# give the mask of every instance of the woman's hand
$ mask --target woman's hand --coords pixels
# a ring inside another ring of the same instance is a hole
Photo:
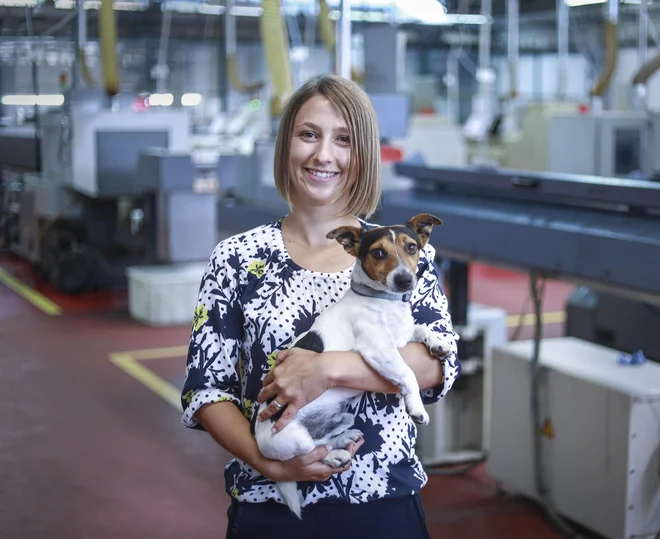
[[[298,411],[307,404],[317,398],[330,387],[326,366],[330,353],[318,353],[298,348],[293,348],[279,352],[275,366],[266,376],[263,381],[264,388],[258,395],[258,402],[262,403],[272,398],[279,404],[287,407],[274,427],[276,433],[290,422]],[[269,406],[259,414],[258,419],[263,421],[277,413],[279,409],[272,401]]]
[[[341,468],[334,468],[320,461],[332,450],[330,445],[316,447],[312,452],[305,455],[299,456],[286,461],[268,460],[264,465],[260,471],[264,476],[273,481],[316,481],[321,482],[326,481],[333,475],[341,473],[349,469],[351,464],[350,462]],[[346,448],[353,457],[362,444],[364,440],[362,439],[357,442],[349,444]]]

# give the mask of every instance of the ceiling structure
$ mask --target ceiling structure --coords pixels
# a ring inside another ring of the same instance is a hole
[[[556,0],[520,0],[520,52],[537,52],[556,50]],[[225,0],[182,0],[178,5],[184,10],[187,6],[198,10],[201,5],[208,7],[207,13],[184,13],[175,11],[172,17],[170,38],[174,40],[219,40],[224,38],[224,17],[218,14],[223,8]],[[140,8],[133,11],[117,11],[118,39],[159,39],[163,14],[159,1],[146,4],[147,0],[124,2]],[[475,45],[478,39],[478,25],[438,26],[408,23],[402,26],[408,33],[409,47],[447,48],[459,39],[461,43]],[[59,8],[50,0],[41,4],[33,10],[34,35],[73,39],[76,26],[73,10]],[[603,24],[603,4],[570,9],[572,42],[576,24],[581,35],[592,32],[595,37]],[[22,7],[0,7],[0,40],[27,36],[26,10]],[[637,46],[637,21],[638,5],[622,4],[620,10],[620,23],[619,42],[621,46]],[[492,0],[493,34],[492,45],[494,54],[506,52],[506,0]],[[259,16],[238,16],[236,20],[237,41],[259,41]],[[480,14],[481,0],[444,0],[450,13]],[[98,9],[88,9],[88,38],[94,40],[98,35]],[[660,1],[650,5],[651,18],[660,22]],[[259,0],[237,0],[236,5],[254,8],[260,4]],[[315,0],[284,0],[283,5],[299,2],[303,5],[315,5]],[[358,21],[353,23],[353,32],[359,32],[361,26],[372,22]],[[385,4],[392,0],[368,0],[372,4]],[[300,14],[297,21],[301,27],[308,21]],[[338,0],[328,0],[331,6],[336,5]],[[0,6],[5,2],[16,0],[0,0]],[[145,2],[144,7],[139,6],[140,1]]]

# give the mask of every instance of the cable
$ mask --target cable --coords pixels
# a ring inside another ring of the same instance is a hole
[[[536,490],[542,501],[548,520],[566,537],[572,539],[584,539],[567,524],[558,514],[552,498],[550,489],[545,480],[542,457],[541,436],[540,430],[541,424],[539,398],[540,375],[538,366],[540,354],[540,348],[542,337],[542,330],[541,309],[545,286],[545,281],[539,282],[542,276],[533,269],[530,276],[530,284],[535,316],[533,347],[533,355],[531,361],[531,408],[532,424],[533,458]]]

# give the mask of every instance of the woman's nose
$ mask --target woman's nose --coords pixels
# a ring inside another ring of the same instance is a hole
[[[333,155],[333,150],[332,141],[328,139],[321,139],[317,145],[317,149],[315,157],[319,161],[325,163],[332,161]]]

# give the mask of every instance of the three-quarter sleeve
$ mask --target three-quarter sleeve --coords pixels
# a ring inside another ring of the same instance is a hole
[[[448,308],[448,302],[441,285],[441,276],[435,260],[435,249],[428,243],[421,252],[418,267],[418,285],[411,299],[413,316],[416,324],[427,326],[433,331],[441,334],[446,341],[452,343],[452,351],[450,355],[443,359],[443,378],[441,384],[421,391],[423,404],[430,404],[436,402],[445,396],[460,375],[461,369],[457,351],[457,344],[458,336],[454,331]]]
[[[209,261],[200,285],[198,300],[194,313],[193,322],[181,399],[183,411],[182,422],[187,427],[204,430],[194,416],[203,405],[223,401],[231,401],[241,408],[241,393],[238,367],[243,333],[243,314],[239,290],[240,260],[232,246],[221,242],[216,248]]]

